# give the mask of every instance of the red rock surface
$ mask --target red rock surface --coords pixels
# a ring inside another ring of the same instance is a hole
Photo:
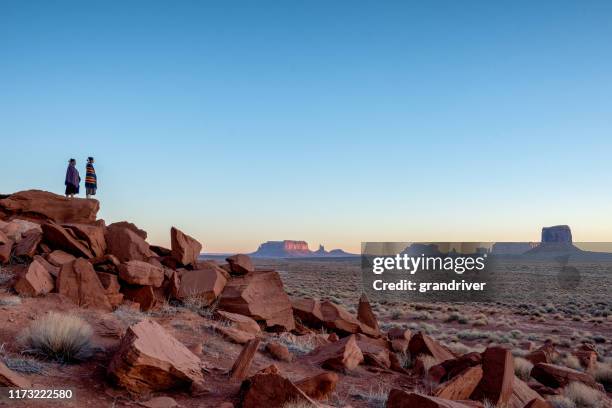
[[[115,256],[120,262],[125,262],[133,260],[146,261],[151,257],[156,255],[150,250],[149,245],[141,236],[128,227],[112,224],[106,228],[105,237],[107,245],[107,252]]]
[[[132,392],[139,393],[189,387],[195,382],[200,383],[204,381],[201,370],[199,358],[190,351],[181,343],[158,324],[148,318],[128,328],[122,340],[118,350],[112,359],[108,367],[108,375],[116,383]]]
[[[242,350],[234,362],[230,371],[230,378],[233,380],[241,380],[247,377],[250,368],[252,364],[258,349],[261,339],[252,339],[247,342],[244,346]]]
[[[85,308],[96,308],[109,311],[113,310],[105,294],[105,290],[91,264],[86,260],[82,258],[78,258],[72,262],[64,264],[61,268],[56,283],[58,292],[72,300],[76,304]]]
[[[10,216],[23,216],[35,219],[50,220],[60,224],[63,223],[85,223],[87,224],[95,222],[97,213],[99,209],[99,201],[91,199],[81,199],[75,198],[69,199],[63,196],[39,190],[28,190],[15,193],[4,199],[0,199],[0,210]]]
[[[251,318],[243,315],[220,310],[219,309],[216,313],[218,319],[231,323],[233,327],[242,331],[256,335],[261,333],[261,329],[257,322]]]
[[[468,368],[440,386],[435,393],[436,397],[454,400],[465,400],[469,399],[475,389],[482,379],[483,375],[483,368],[478,366]]]
[[[592,375],[565,367],[562,367],[557,365],[544,363],[538,363],[532,368],[531,375],[534,379],[547,386],[554,388],[564,387],[571,382],[580,382],[595,388],[600,388]]]
[[[293,357],[286,346],[275,341],[271,341],[266,344],[265,349],[271,356],[277,360],[289,362],[292,361]]]
[[[421,333],[417,333],[411,337],[409,345],[409,350],[412,356],[427,355],[431,355],[440,363],[446,360],[455,358],[455,356],[446,348],[425,334]]]
[[[126,285],[121,286],[121,294],[122,292],[125,298],[140,305],[140,311],[148,311],[152,309],[157,305],[158,301],[152,286]]]
[[[357,343],[355,335],[351,335],[340,340],[317,348],[308,356],[308,360],[316,364],[320,364],[324,368],[338,371],[353,370],[364,361],[364,356]]]
[[[119,274],[119,278],[129,284],[140,285],[148,285],[156,287],[160,287],[164,279],[164,272],[162,268],[142,261],[133,260],[120,264],[118,268]]]
[[[329,399],[334,391],[339,380],[338,374],[330,372],[322,372],[322,373],[303,379],[295,383],[296,386],[309,397],[315,400],[325,400]]]
[[[225,259],[229,263],[231,273],[237,275],[242,275],[246,274],[255,270],[253,263],[249,256],[242,254],[236,254]]]
[[[513,382],[515,377],[514,370],[514,360],[510,351],[501,347],[488,347],[482,354],[482,359],[483,377],[471,397],[473,399],[482,401],[486,400],[496,405],[502,405],[508,403],[513,391]]]
[[[201,252],[202,246],[198,241],[174,227],[171,227],[171,249],[172,257],[182,265],[196,265],[197,259]]]
[[[386,408],[466,408],[470,406],[459,402],[411,392],[407,392],[399,389],[392,389],[389,394],[386,405]]]
[[[360,298],[358,306],[357,320],[364,324],[372,329],[374,334],[379,335],[380,331],[377,319],[372,309],[369,301],[365,293],[363,293]]]
[[[180,276],[180,283],[177,295],[178,299],[185,299],[189,297],[199,298],[207,304],[212,303],[223,291],[227,284],[227,280],[223,274],[216,268],[210,268],[208,269],[188,270],[183,272]]]
[[[65,264],[73,261],[76,259],[74,255],[69,254],[64,251],[60,250],[55,250],[48,254],[46,259],[52,264],[58,267],[60,267]]]
[[[50,246],[51,248],[64,250],[66,252],[78,257],[92,258],[93,255],[86,242],[78,239],[72,232],[55,223],[44,223],[42,226],[44,242]]]
[[[14,246],[13,251],[13,256],[22,258],[20,257],[32,258],[35,256],[37,248],[42,239],[42,231],[36,229],[32,229],[22,234],[21,240]]]
[[[292,330],[295,326],[291,304],[289,298],[284,290],[282,281],[276,271],[256,271],[243,276],[236,277],[227,283],[220,297],[219,309],[248,316],[265,323],[267,327],[288,330]]]
[[[316,408],[318,405],[313,401],[295,385],[291,381],[277,373],[258,373],[243,382],[241,386],[241,408],[283,407],[287,403],[301,403],[300,407],[311,407]]]
[[[90,250],[94,257],[99,257],[105,254],[107,247],[105,237],[105,228],[103,224],[99,225],[92,225],[71,223],[61,225],[71,231],[80,240],[85,242]]]
[[[28,267],[26,271],[20,276],[15,285],[14,288],[20,295],[31,296],[39,296],[50,292],[54,289],[55,285],[54,279],[42,262],[38,260],[34,260]]]

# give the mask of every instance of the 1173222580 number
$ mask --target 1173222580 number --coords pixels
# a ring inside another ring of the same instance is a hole
[[[8,395],[7,395],[9,399],[73,399],[73,391],[70,389],[8,389]]]

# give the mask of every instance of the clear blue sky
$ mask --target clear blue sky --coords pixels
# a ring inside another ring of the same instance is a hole
[[[86,156],[96,156],[102,217],[108,222],[129,219],[148,231],[152,242],[168,245],[170,226],[175,225],[203,241],[205,251],[252,251],[265,240],[295,239],[358,251],[361,241],[474,240],[537,240],[541,226],[568,223],[579,241],[612,239],[612,2],[608,1],[423,1],[419,2],[263,1],[4,1],[0,1],[0,192],[37,188],[62,193],[66,161],[75,156],[82,174]]]

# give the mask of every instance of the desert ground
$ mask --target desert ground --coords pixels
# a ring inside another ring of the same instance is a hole
[[[202,246],[182,231],[171,229],[172,249],[148,245],[145,232],[130,223],[106,224],[95,219],[96,208],[86,210],[78,199],[67,202],[55,195],[30,193],[19,195],[22,211],[16,210],[15,195],[0,199],[0,239],[11,248],[0,270],[0,384],[18,389],[71,389],[74,397],[68,400],[38,399],[9,400],[4,387],[0,405],[38,407],[261,407],[436,407],[445,408],[492,407],[523,408],[527,406],[566,408],[609,407],[612,378],[612,302],[609,270],[583,266],[580,287],[541,294],[524,288],[535,288],[531,274],[507,274],[508,289],[488,303],[420,302],[409,299],[381,300],[363,298],[362,275],[359,258],[325,259],[251,259],[247,257],[198,257]]]

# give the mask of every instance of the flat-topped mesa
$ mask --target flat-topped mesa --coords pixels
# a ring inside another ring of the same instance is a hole
[[[91,224],[95,222],[100,205],[98,201],[93,199],[89,199],[69,198],[48,192],[39,190],[28,190],[11,194],[0,200],[0,218],[10,219],[16,217],[23,219],[30,219],[39,221],[53,221],[59,224],[71,223],[82,224]]]
[[[572,244],[572,235],[570,227],[567,225],[556,225],[558,226],[544,227],[542,228],[541,241],[543,243],[565,243]]]
[[[307,242],[303,241],[285,240],[283,241],[268,241],[260,245],[257,251],[252,255],[261,256],[279,257],[298,256],[309,256],[311,252],[308,247]]]

